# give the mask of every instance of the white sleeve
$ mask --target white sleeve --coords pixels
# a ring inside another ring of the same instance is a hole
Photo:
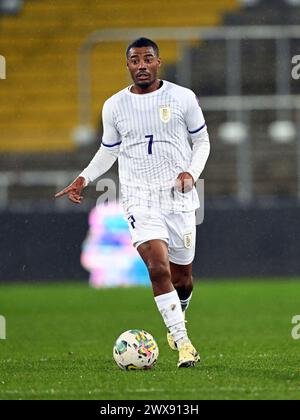
[[[192,160],[189,167],[186,172],[190,173],[192,175],[195,182],[197,181],[204,169],[210,153],[210,142],[208,133],[206,129],[195,135],[192,137],[193,147]]]
[[[96,154],[88,166],[80,175],[80,176],[85,178],[86,186],[91,182],[98,178],[107,172],[113,165],[117,159],[119,154],[120,146],[122,142],[121,137],[114,123],[113,110],[113,103],[111,99],[105,102],[102,113],[103,127],[103,131],[102,144],[99,151]]]
[[[192,138],[196,135],[203,131],[206,127],[204,116],[197,97],[196,97],[195,93],[188,89],[186,100],[185,113],[185,120],[187,127],[188,131]]]
[[[84,177],[85,179],[85,186],[92,182],[107,172],[113,165],[117,159],[117,154],[113,151],[109,150],[105,147],[101,146],[100,150],[96,154],[88,166],[79,176]]]
[[[111,149],[115,150],[119,150],[119,146],[120,146],[122,142],[121,140],[121,136],[116,127],[114,119],[114,102],[112,98],[109,98],[104,104],[102,112],[103,129],[102,146]]]

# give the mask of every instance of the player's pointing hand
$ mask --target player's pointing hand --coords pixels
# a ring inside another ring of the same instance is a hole
[[[86,185],[85,180],[86,179],[82,177],[78,177],[70,186],[67,187],[63,190],[55,195],[55,198],[60,198],[66,195],[68,195],[69,200],[74,203],[76,204],[80,204],[83,198],[81,194]]]

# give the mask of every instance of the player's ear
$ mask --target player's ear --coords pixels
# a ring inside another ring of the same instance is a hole
[[[157,59],[159,66],[160,68],[162,64],[162,61],[160,57],[158,57],[158,61]]]

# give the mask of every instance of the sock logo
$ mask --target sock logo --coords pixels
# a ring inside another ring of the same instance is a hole
[[[0,315],[0,340],[5,340],[6,338],[6,320],[4,316]]]
[[[174,304],[171,305],[171,309],[173,312],[176,308],[176,305]]]
[[[0,79],[6,79],[6,60],[4,56],[0,55]]]

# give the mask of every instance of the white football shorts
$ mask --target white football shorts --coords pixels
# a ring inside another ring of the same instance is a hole
[[[133,244],[136,249],[142,244],[150,240],[160,239],[167,243],[169,251],[169,258],[170,262],[180,265],[188,265],[192,263],[195,256],[196,234],[196,216],[195,211],[185,212],[176,212],[154,208],[142,207],[132,207],[126,215]]]

